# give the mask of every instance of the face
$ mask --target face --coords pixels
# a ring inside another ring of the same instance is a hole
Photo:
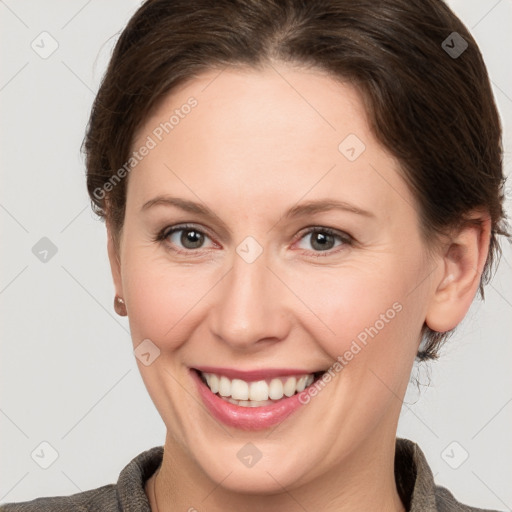
[[[120,246],[120,266],[112,265],[117,290],[125,299],[135,348],[145,339],[148,348],[147,365],[137,361],[146,387],[168,430],[168,449],[194,474],[220,481],[229,489],[247,492],[269,492],[297,486],[333,474],[337,465],[369,462],[383,445],[394,444],[398,417],[432,290],[425,244],[421,237],[415,201],[399,173],[397,162],[377,141],[370,131],[360,97],[352,86],[336,82],[322,72],[281,66],[274,69],[208,71],[176,90],[154,111],[137,134],[133,149],[150,148],[129,174],[126,213]]]

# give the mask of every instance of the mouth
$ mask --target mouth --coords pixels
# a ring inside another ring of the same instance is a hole
[[[199,393],[208,410],[216,419],[229,426],[245,430],[257,430],[267,428],[279,423],[305,403],[300,400],[300,395],[321,378],[325,371],[306,373],[300,370],[296,371],[292,370],[265,372],[239,372],[232,370],[219,370],[190,368],[191,375],[198,387]]]
[[[227,402],[243,407],[260,407],[273,404],[285,398],[289,398],[303,391],[307,387],[314,383],[325,372],[317,372],[292,376],[281,376],[270,379],[263,379],[255,381],[247,381],[243,379],[235,378],[231,379],[223,375],[214,373],[208,373],[197,370],[195,370],[204,384],[209,388],[211,392]]]

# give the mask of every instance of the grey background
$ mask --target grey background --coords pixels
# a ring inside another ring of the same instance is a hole
[[[132,351],[127,319],[116,316],[112,306],[114,292],[107,258],[105,226],[92,215],[86,190],[84,164],[79,151],[91,104],[118,33],[139,5],[135,0],[11,1],[0,1],[0,44],[1,172],[0,207],[2,250],[0,283],[1,331],[1,375],[0,420],[1,438],[0,503],[33,499],[39,496],[66,495],[115,482],[121,469],[141,451],[164,442],[165,428],[144,387]],[[402,412],[398,435],[417,441],[425,453],[438,483],[449,488],[459,500],[475,506],[511,510],[512,427],[511,344],[511,249],[505,245],[501,264],[483,302],[477,298],[464,322],[443,352],[440,361],[420,370],[421,393],[411,384]],[[512,75],[510,71],[512,0],[453,0],[449,3],[474,34],[486,60],[505,129],[505,165],[510,174],[512,103]],[[46,236],[58,250],[43,263],[31,249]],[[30,46],[38,44],[40,52],[51,49],[52,40],[40,33],[46,30],[59,45],[50,57],[42,58]],[[39,443],[46,441],[59,455],[47,469],[40,467],[51,462],[52,449]],[[509,184],[508,207],[512,197]]]

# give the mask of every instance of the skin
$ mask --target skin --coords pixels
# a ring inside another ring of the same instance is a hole
[[[453,328],[462,320],[476,292],[489,244],[489,220],[483,213],[471,212],[482,224],[460,229],[430,254],[421,233],[415,200],[398,171],[398,162],[379,144],[370,129],[360,97],[350,84],[336,82],[324,72],[276,63],[262,70],[232,69],[208,71],[172,92],[145,121],[132,147],[139,148],[156,127],[193,95],[199,103],[129,174],[125,220],[118,248],[108,225],[108,250],[116,292],[125,300],[134,347],[147,338],[160,348],[160,356],[148,367],[137,361],[144,383],[167,428],[164,458],[158,473],[148,480],[146,487],[152,510],[157,510],[152,494],[155,489],[159,510],[268,511],[398,511],[405,510],[396,490],[393,467],[397,422],[424,323],[442,332]],[[374,324],[396,302],[403,307],[311,401],[273,428],[252,432],[222,425],[204,408],[187,368],[206,365],[251,369],[294,367],[310,372],[329,368],[363,330]],[[287,219],[283,214],[296,203],[327,198],[346,202],[371,213],[370,217],[338,209]],[[216,215],[210,218],[161,204],[140,212],[147,201],[163,193],[207,205]],[[203,245],[195,249],[183,244],[180,231],[159,242],[154,240],[160,229],[188,222],[205,234]],[[334,237],[323,252],[307,229],[327,227],[353,236],[353,244]],[[348,134],[355,134],[367,147],[355,161],[349,161],[337,148]],[[235,248],[249,235],[263,248],[263,253],[251,264],[238,255]],[[249,441],[257,447],[263,457],[250,469],[241,463],[236,453]]]

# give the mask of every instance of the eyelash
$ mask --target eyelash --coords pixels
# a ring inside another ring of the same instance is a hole
[[[355,240],[347,233],[338,231],[331,228],[316,226],[306,228],[306,229],[297,240],[301,240],[311,233],[321,233],[336,237],[343,243],[341,245],[342,251],[344,246],[352,246]],[[183,224],[164,228],[155,236],[154,241],[163,244],[168,248],[170,248],[166,241],[167,238],[173,233],[181,231],[193,230],[202,235],[211,238],[206,232],[191,224]],[[325,257],[340,252],[339,245],[337,250],[332,249],[324,251],[311,251],[315,257]],[[194,252],[201,251],[201,249],[193,249],[183,250],[172,248],[171,250],[178,254],[189,255]]]

